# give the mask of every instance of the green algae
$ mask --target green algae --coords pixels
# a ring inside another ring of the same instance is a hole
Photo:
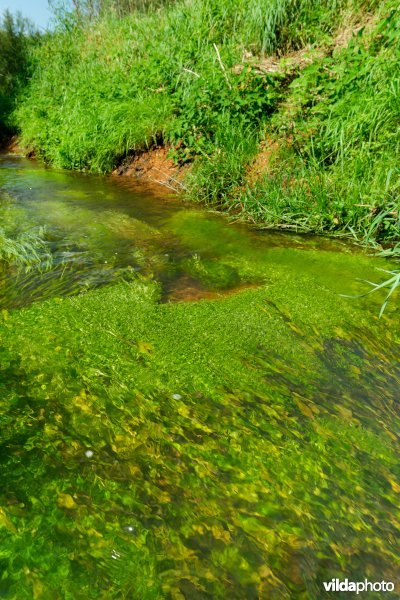
[[[235,268],[215,259],[213,260],[202,260],[198,255],[194,255],[189,259],[182,261],[181,266],[182,270],[194,278],[199,280],[206,286],[212,289],[229,289],[238,286],[242,281],[237,270]]]
[[[317,251],[314,240],[261,235],[198,212],[166,209],[154,199],[152,216],[138,200],[137,216],[107,205],[95,211],[87,188],[75,221],[57,196],[58,226],[67,237],[79,234],[79,222],[89,232],[88,257],[98,248],[104,261],[112,257],[103,240],[122,240],[152,264],[153,268],[120,272],[98,289],[78,294],[74,288],[48,288],[50,299],[0,313],[0,407],[2,488],[0,494],[0,596],[7,598],[133,598],[137,599],[180,598],[322,598],[322,582],[336,577],[396,581],[400,561],[396,543],[400,533],[398,437],[400,430],[398,403],[400,337],[395,303],[379,321],[379,298],[368,297],[355,301],[338,294],[363,289],[355,277],[370,278],[381,262],[326,243]],[[230,288],[240,281],[256,282],[258,286],[212,301],[164,302],[164,286],[181,272],[200,279],[205,288]],[[71,267],[71,272],[85,282],[92,271]],[[96,247],[98,231],[96,220],[109,231]],[[26,293],[17,281],[15,292]]]
[[[376,351],[382,342],[380,324],[367,328],[369,322],[359,314],[358,331],[350,325],[356,315],[331,292],[314,287],[309,282],[303,294],[304,317],[294,316],[299,301],[297,287],[288,287],[283,305],[277,287],[250,290],[217,302],[158,304],[159,286],[141,282],[110,287],[68,299],[57,299],[5,315],[1,336],[3,381],[8,383],[2,394],[3,482],[1,505],[14,530],[3,527],[3,562],[19,555],[2,584],[10,597],[28,598],[38,586],[43,590],[37,597],[112,597],[155,598],[179,596],[221,598],[320,597],[320,581],[349,573],[376,578],[383,572],[393,579],[399,560],[392,542],[399,533],[398,496],[400,481],[396,443],[400,422],[394,401],[400,373],[392,352]],[[386,333],[386,339],[392,349],[396,342]],[[16,571],[17,563],[25,566],[25,572]]]

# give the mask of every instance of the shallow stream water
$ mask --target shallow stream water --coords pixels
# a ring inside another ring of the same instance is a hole
[[[263,233],[244,226],[230,224],[219,216],[199,210],[190,209],[166,191],[135,183],[130,180],[45,169],[33,161],[11,155],[0,156],[0,208],[1,226],[10,237],[23,240],[26,232],[34,233],[42,243],[32,247],[39,259],[27,268],[2,270],[0,302],[2,308],[18,307],[51,297],[75,294],[139,274],[157,279],[162,285],[163,301],[211,298],[265,281],[268,264],[275,261],[273,250],[285,249],[324,250],[336,253],[351,252],[350,245],[321,238],[273,232]],[[351,267],[341,273],[342,280],[350,285],[354,276]],[[294,252],[287,261],[301,265],[304,258]],[[255,268],[240,268],[236,263],[257,262]],[[313,257],[315,271],[324,272],[323,259],[319,266]],[[283,260],[275,252],[277,261]]]
[[[380,295],[353,297],[370,289],[364,280],[379,280],[387,264],[344,242],[308,236],[258,231],[185,204],[162,190],[121,179],[58,171],[20,157],[0,156],[0,234],[17,242],[20,254],[0,263],[0,597],[22,599],[104,598],[161,599],[317,599],[327,597],[322,583],[333,578],[395,582],[399,598],[400,476],[398,449],[399,434],[400,336],[395,298],[379,321]]]

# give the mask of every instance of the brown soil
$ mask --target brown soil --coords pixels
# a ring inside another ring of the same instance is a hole
[[[366,14],[361,16],[363,17],[361,22],[350,23],[338,30],[333,42],[333,50],[339,49],[339,50],[347,46],[352,38],[352,37],[356,35],[363,29],[367,32],[370,32],[376,24],[377,20],[377,15]]]
[[[190,166],[186,165],[182,166],[176,165],[168,155],[169,148],[163,147],[156,147],[126,160],[123,164],[113,171],[114,176],[132,177],[144,181],[163,185],[176,192],[181,192],[185,190],[184,182],[184,178]]]
[[[323,52],[319,50],[313,49],[309,46],[300,50],[291,52],[283,56],[278,56],[274,55],[261,58],[255,57],[248,53],[244,54],[243,64],[236,65],[233,69],[234,74],[239,74],[243,69],[247,65],[251,66],[255,71],[263,75],[279,71],[284,74],[288,74],[296,70],[301,69],[312,63],[315,59],[323,56]]]
[[[271,164],[271,160],[275,152],[277,152],[279,146],[277,141],[266,140],[261,143],[259,150],[253,162],[249,165],[246,178],[249,183],[254,183],[264,174],[270,170]]]
[[[352,37],[356,35],[362,28],[369,32],[376,23],[376,16],[364,14],[361,22],[349,22],[338,30],[331,43],[322,48],[313,48],[309,45],[299,50],[293,51],[283,55],[274,55],[262,57],[255,56],[250,52],[244,51],[241,63],[232,68],[233,73],[238,74],[247,66],[249,66],[261,74],[273,73],[278,71],[287,75],[295,71],[303,69],[318,59],[336,50],[340,50],[348,45]]]
[[[25,155],[26,154],[19,144],[19,140],[17,136],[13,136],[11,139],[2,146],[2,150],[14,154],[21,154]]]
[[[352,38],[362,29],[370,31],[376,23],[375,16],[365,15],[362,22],[351,22],[339,29],[331,43],[324,48],[314,49],[310,46],[304,48],[300,50],[291,52],[283,56],[254,57],[250,52],[243,52],[242,63],[233,67],[233,72],[238,75],[246,66],[250,66],[261,74],[266,74],[279,71],[283,74],[288,75],[303,69],[316,60],[331,53],[346,47]],[[287,134],[281,141],[268,139],[260,144],[259,152],[247,169],[247,183],[254,184],[263,175],[271,171],[271,160],[281,144],[291,143],[291,135]],[[289,123],[292,108],[287,100],[282,106],[286,105],[287,118]]]

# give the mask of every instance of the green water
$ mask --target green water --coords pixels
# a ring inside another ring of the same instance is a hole
[[[323,583],[331,578],[395,582],[399,597],[400,470],[398,449],[400,356],[397,300],[393,299],[382,320],[377,319],[382,296],[348,299],[339,294],[358,294],[370,288],[356,278],[378,281],[387,265],[339,242],[251,230],[198,210],[160,192],[115,179],[54,171],[15,156],[0,158],[0,226],[5,237],[25,245],[30,234],[32,263],[9,259],[0,264],[0,448],[0,597],[17,599],[214,599],[325,598]]]

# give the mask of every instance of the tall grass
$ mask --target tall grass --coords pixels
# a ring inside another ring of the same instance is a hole
[[[221,123],[215,134],[214,145],[209,154],[204,153],[201,160],[197,161],[188,181],[188,185],[192,198],[212,206],[229,209],[233,197],[238,194],[245,179],[246,173],[246,166],[257,151],[257,134],[250,126],[246,127],[240,124],[231,124],[229,116],[225,116],[225,121],[221,118]]]
[[[317,231],[329,230],[350,234],[372,245],[399,241],[400,224],[399,209],[400,171],[398,164],[400,145],[399,117],[400,61],[396,40],[400,30],[399,11],[392,11],[368,33],[362,31],[344,48],[317,60],[293,81],[284,105],[273,117],[268,127],[268,135],[279,148],[269,172],[250,189],[245,198],[246,209],[258,220],[263,220],[272,225],[292,226],[298,229]]]
[[[108,171],[116,164],[122,155],[147,147],[160,135],[177,140],[177,132],[181,131],[187,145],[194,145],[203,134],[205,115],[219,112],[224,102],[227,111],[235,101],[239,86],[244,96],[246,85],[231,75],[230,68],[241,60],[244,49],[252,52],[273,51],[281,42],[286,49],[316,40],[317,33],[333,29],[341,19],[341,9],[348,6],[348,0],[313,3],[309,0],[264,2],[260,0],[223,0],[187,0],[154,12],[136,12],[119,20],[112,11],[101,20],[86,26],[80,24],[78,19],[65,20],[60,28],[38,51],[36,57],[37,70],[16,115],[25,141],[48,160],[64,167]],[[251,113],[263,97],[255,93],[249,77],[248,86],[248,102],[240,108]],[[321,18],[321,26],[317,30],[313,25]]]
[[[35,72],[15,114],[25,144],[34,148],[45,160],[63,167],[108,173],[125,157],[161,142],[170,144],[175,162],[195,161],[188,183],[190,196],[217,206],[241,211],[242,215],[269,226],[341,233],[378,245],[399,241],[399,137],[398,124],[400,79],[398,45],[400,15],[392,0],[377,2],[373,0],[274,0],[268,3],[261,0],[185,0],[148,11],[136,10],[120,19],[116,11],[98,11],[95,21],[80,20],[77,14],[64,15],[58,30],[35,51]],[[306,68],[262,72],[257,66],[265,53],[280,54],[307,46],[323,48]],[[266,136],[278,148],[265,175],[250,183],[246,177],[260,139]],[[371,24],[350,39],[350,43],[336,44],[338,30],[354,22]]]
[[[15,132],[15,124],[11,116],[13,111],[18,93],[27,83],[30,64],[30,54],[34,45],[38,42],[39,38],[31,23],[19,14],[14,16],[7,10],[0,16],[0,144]]]

